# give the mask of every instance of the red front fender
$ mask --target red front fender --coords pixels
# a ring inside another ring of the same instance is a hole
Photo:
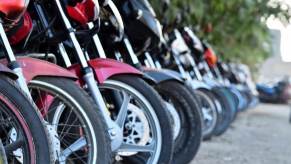
[[[97,78],[98,82],[102,84],[104,81],[113,76],[118,75],[125,74],[129,74],[141,76],[142,74],[142,72],[131,66],[115,60],[109,59],[94,59],[89,61],[89,64],[94,71],[95,73],[95,77]],[[80,77],[81,77],[80,69],[81,71],[80,65],[76,64],[69,68],[69,70],[73,72]]]
[[[27,82],[28,82],[37,77],[45,76],[54,77],[61,77],[68,78],[76,80],[77,78],[77,76],[71,72],[63,68],[49,62],[37,59],[26,57],[20,57],[16,59],[18,63],[22,69],[24,76]],[[7,65],[7,61],[5,60],[1,60],[0,62]]]

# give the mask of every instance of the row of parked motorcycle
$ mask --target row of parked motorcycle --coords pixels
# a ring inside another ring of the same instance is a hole
[[[202,140],[223,134],[228,128],[239,112],[256,105],[257,100],[249,73],[244,65],[220,61],[208,42],[197,36],[191,26],[180,26],[181,17],[173,22],[159,21],[150,3],[146,0],[8,0],[0,0],[0,51],[1,57],[0,64],[0,130],[1,140],[0,159],[9,163],[41,164],[52,163],[100,163],[167,164],[172,163],[179,164],[188,163],[194,159]],[[167,1],[161,1],[161,7],[165,13],[171,4]]]

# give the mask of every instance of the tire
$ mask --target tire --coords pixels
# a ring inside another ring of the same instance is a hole
[[[225,92],[224,88],[216,87],[215,86],[212,90],[212,92],[215,96],[215,97],[219,102],[222,108],[221,112],[219,113],[218,122],[216,126],[213,134],[217,136],[221,135],[227,130],[231,123],[233,116],[233,107],[231,102],[231,98],[227,97],[229,96],[227,92]]]
[[[175,81],[167,81],[159,84],[155,87],[164,100],[171,101],[180,118],[181,124],[181,128],[177,137],[174,142],[175,142],[174,152],[172,164],[176,164],[189,163],[193,160],[197,153],[199,149],[201,141],[202,135],[202,121],[201,117],[202,117],[200,110],[200,106],[197,98],[193,96],[194,92],[191,93],[188,89],[180,83]]]
[[[52,163],[51,155],[50,150],[50,143],[47,136],[47,132],[44,127],[42,121],[39,116],[39,114],[36,109],[22,91],[10,80],[4,76],[0,75],[0,93],[1,101],[0,99],[1,113],[2,120],[3,118],[3,112],[6,107],[9,111],[9,117],[13,118],[14,117],[16,121],[20,125],[22,125],[22,129],[26,135],[22,137],[26,139],[22,142],[29,142],[28,146],[31,151],[26,153],[24,149],[22,153],[23,159],[23,163],[27,164],[34,163],[43,163],[47,164]],[[2,138],[4,135],[1,126],[1,139],[5,147],[8,163],[14,163],[16,159],[15,158],[11,159],[9,155],[15,150],[11,148],[9,144]],[[21,135],[20,130],[16,132],[17,136]]]
[[[246,91],[241,90],[237,90],[239,91],[241,96],[242,96],[242,98],[244,101],[243,108],[240,109],[240,112],[242,112],[246,110],[249,106],[251,103],[251,101],[247,93],[246,92]]]
[[[226,89],[230,92],[232,96],[237,110],[236,110],[237,112],[236,113],[240,111],[243,107],[242,108],[243,104],[242,106],[244,100],[242,100],[242,96],[238,90],[236,88],[232,87],[227,87]]]
[[[7,158],[4,147],[1,140],[0,141],[0,163],[3,164],[7,164]]]
[[[150,164],[152,163],[167,164],[171,163],[173,151],[173,140],[172,131],[170,123],[170,117],[161,98],[156,91],[143,80],[138,77],[134,76],[126,75],[120,75],[111,78],[99,87],[102,92],[106,86],[111,85],[111,86],[115,85],[119,87],[125,86],[124,87],[125,90],[127,88],[137,93],[141,94],[142,98],[144,98],[145,103],[149,103],[154,113],[151,113],[152,116],[157,115],[152,118],[157,118],[157,123],[159,124],[161,136],[161,143],[157,143],[161,146],[158,159],[157,157],[157,162],[145,162],[152,159],[143,153],[139,153],[136,155],[125,158],[121,163],[130,164],[146,163]]]
[[[75,82],[69,79],[64,78],[44,77],[40,77],[29,82],[29,89],[33,91],[34,90],[38,89],[41,91],[46,91],[49,93],[54,94],[60,97],[57,101],[58,103],[61,99],[65,103],[66,103],[72,106],[71,113],[67,113],[63,114],[64,119],[69,118],[72,113],[76,114],[72,123],[73,126],[77,118],[77,122],[82,122],[82,129],[76,131],[83,131],[76,134],[83,133],[79,135],[86,139],[86,143],[88,143],[88,147],[79,149],[72,153],[73,157],[69,157],[65,162],[72,163],[80,162],[85,163],[98,163],[103,164],[110,163],[111,159],[111,151],[109,138],[105,122],[95,103],[92,100],[88,94],[81,88],[77,86]],[[74,127],[69,126],[64,130],[65,126],[61,132],[65,131],[70,134],[72,133],[71,128],[74,133]],[[90,155],[84,160],[84,157],[78,157],[79,154],[78,151],[81,151],[81,153],[86,155],[90,153]],[[49,124],[53,117],[51,116],[58,112],[48,115],[47,122],[48,120]],[[64,136],[61,138],[66,138],[66,141],[70,140],[73,134],[68,137]],[[54,107],[56,99],[51,104],[50,106]],[[61,136],[60,130],[55,131]],[[65,144],[62,139],[60,144]],[[60,161],[59,157],[57,161]],[[74,138],[73,142],[76,140]]]
[[[235,120],[238,113],[238,98],[236,96],[229,88],[223,87],[222,90],[223,90],[230,105],[232,113],[231,111],[231,118],[232,116],[231,122],[233,122]]]
[[[195,91],[200,99],[203,106],[203,103],[212,109],[213,119],[213,120],[209,126],[205,130],[203,127],[203,140],[210,140],[213,135],[214,130],[218,123],[218,112],[217,107],[215,103],[215,98],[212,92],[208,90],[204,89],[199,89]]]

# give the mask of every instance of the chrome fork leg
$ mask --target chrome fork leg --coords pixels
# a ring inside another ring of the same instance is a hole
[[[18,84],[25,93],[31,98],[31,96],[27,85],[26,82],[25,78],[23,74],[22,69],[18,64],[16,60],[15,56],[9,42],[7,37],[2,23],[0,19],[0,36],[3,43],[6,51],[7,57],[10,67],[18,77],[18,79],[16,80]]]

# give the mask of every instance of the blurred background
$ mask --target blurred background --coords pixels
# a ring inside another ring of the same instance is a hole
[[[291,73],[291,26],[290,22],[291,12],[291,0],[182,0],[170,0],[170,9],[164,12],[159,0],[152,0],[151,2],[160,20],[167,24],[177,22],[181,25],[191,25],[199,37],[207,40],[212,45],[215,50],[217,55],[225,61],[237,63],[243,63],[248,65],[257,84],[263,84],[272,88],[277,85],[279,80],[286,79],[290,79]],[[228,132],[220,138],[216,138],[203,144],[202,148],[198,154],[197,159],[193,160],[193,164],[210,164],[208,163],[223,164],[243,164],[247,163],[260,164],[271,164],[275,163],[282,164],[288,164],[291,160],[290,156],[291,152],[291,127],[288,122],[290,113],[290,106],[288,102],[286,103],[267,104],[262,103],[255,108],[239,116],[239,118]]]
[[[181,19],[180,24],[191,25],[199,36],[208,40],[213,46],[220,58],[221,58],[235,62],[241,62],[250,66],[253,71],[259,71],[265,60],[271,57],[277,58],[274,60],[281,60],[285,62],[291,61],[291,49],[290,45],[291,37],[291,27],[289,23],[291,12],[290,8],[291,0],[215,0],[170,0],[170,9],[164,12],[159,0],[152,0],[151,2],[160,19],[164,21],[171,22],[175,21],[175,19]]]

